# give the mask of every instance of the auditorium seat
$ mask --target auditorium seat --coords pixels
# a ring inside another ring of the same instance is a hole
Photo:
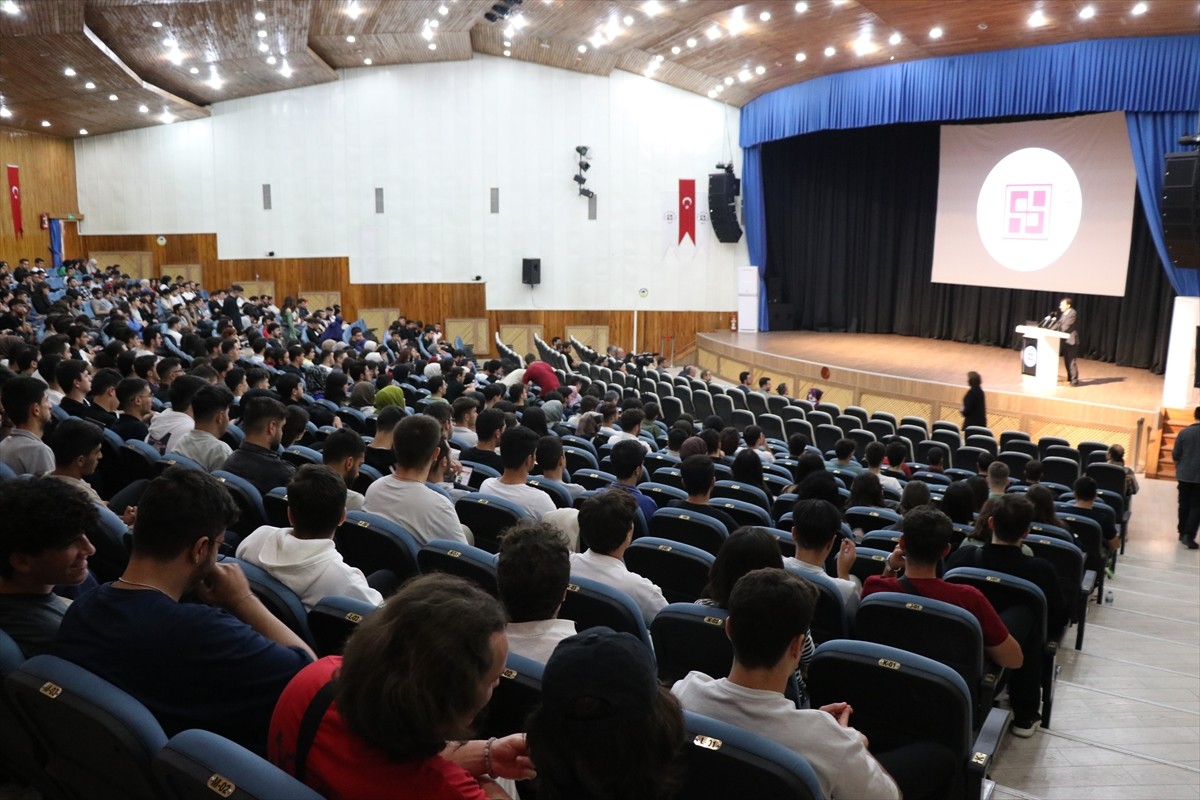
[[[961,436],[957,429],[948,429],[944,427],[939,427],[940,423],[935,422],[931,435],[932,440],[941,443],[946,446],[951,454],[964,444]]]
[[[770,472],[766,472],[763,477],[763,481],[768,491],[769,496],[773,497],[777,497],[785,492],[788,487],[792,486],[794,482],[791,476],[786,477]]]
[[[823,423],[816,426],[815,432],[816,438],[814,444],[823,454],[831,452],[835,449],[837,441],[845,437],[841,429],[835,425]]]
[[[477,491],[483,482],[489,478],[497,478],[501,477],[501,473],[492,467],[481,463],[473,462],[464,460],[460,462],[463,466],[467,466],[471,468],[472,472],[468,480],[468,485],[473,491]],[[568,455],[568,471],[573,471],[570,466],[570,458]]]
[[[916,452],[915,461],[925,464],[928,464],[930,460],[929,453],[935,448],[941,449],[943,453],[943,466],[947,465],[951,463],[953,451],[947,443],[935,440],[928,439],[916,442]]]
[[[1014,451],[1003,450],[997,454],[997,460],[1006,465],[1009,469],[1011,477],[1018,480],[1024,475],[1025,467],[1031,459],[1031,455]]]
[[[584,468],[579,470],[571,470],[572,482],[591,490],[599,490],[606,489],[618,480],[614,474],[597,469]]]
[[[886,562],[889,552],[859,545],[855,552],[855,558],[849,572],[861,582],[865,582],[868,577],[881,575],[886,566]]]
[[[281,486],[273,489],[263,497],[263,502],[267,520],[267,524],[282,528],[292,526],[288,514],[288,502],[287,487]]]
[[[1047,482],[1058,483],[1069,487],[1073,485],[1080,475],[1080,464],[1072,459],[1054,456],[1047,456],[1042,459],[1043,475],[1043,480]]]
[[[712,497],[727,497],[758,505],[766,511],[771,509],[771,502],[766,492],[756,487],[730,480],[717,480],[712,491]]]
[[[599,582],[572,575],[562,604],[559,611],[559,618],[573,620],[576,624],[577,631],[581,632],[591,627],[604,626],[619,632],[627,632],[644,642],[647,646],[651,647],[648,630],[641,612],[634,600],[621,591]]]
[[[755,424],[755,414],[751,411],[734,408],[731,425],[740,433],[744,433],[745,429]]]
[[[677,508],[662,508],[655,512],[649,521],[649,531],[651,536],[681,542],[711,553],[715,556],[728,536],[725,526],[715,519],[693,511]]]
[[[1124,469],[1120,464],[1100,463],[1087,464],[1084,474],[1096,480],[1098,489],[1111,491],[1125,497],[1125,488],[1126,482]]]
[[[907,427],[909,426],[919,428],[923,434],[920,439],[928,438],[929,430],[929,423],[925,418],[916,416],[902,416],[899,422],[899,427]]]
[[[542,491],[548,495],[554,503],[556,508],[570,508],[572,504],[572,496],[569,490],[561,483],[539,476],[528,476],[526,484]]]
[[[207,800],[215,795],[230,800],[321,800],[321,796],[273,764],[232,741],[211,732],[194,729],[182,732],[171,738],[153,759],[152,766],[153,772],[165,790],[167,800]]]
[[[330,596],[322,599],[307,613],[307,620],[310,631],[317,646],[316,652],[319,656],[338,655],[342,653],[347,639],[364,619],[376,610],[375,606],[365,601],[342,596]]]
[[[505,667],[488,703],[480,717],[478,733],[480,738],[501,737],[525,731],[527,717],[541,704],[543,664],[510,651],[507,656]]]
[[[706,390],[697,390],[693,389],[692,396],[693,404],[696,419],[703,420],[717,414],[714,407],[713,396]]]
[[[978,436],[985,436],[989,438],[995,438],[994,432],[985,426],[968,426],[963,429],[963,437]]]
[[[497,574],[497,556],[482,549],[454,541],[442,540],[433,540],[422,545],[417,554],[417,563],[423,575],[439,572],[464,578],[474,583],[494,597],[499,597]]]
[[[1106,457],[1109,445],[1096,441],[1081,441],[1077,448],[1085,465],[1092,462],[1089,460],[1093,453],[1103,453]]]
[[[813,410],[806,413],[806,419],[813,427],[824,424],[832,425],[834,417],[825,411]]]
[[[683,785],[678,796],[690,800],[726,800],[733,797],[756,798],[794,798],[798,800],[820,800],[823,796],[817,776],[807,761],[793,751],[757,734],[711,718],[684,711],[684,720],[687,736],[685,755],[687,768]]]
[[[880,420],[885,421],[891,424],[893,430],[899,425],[895,416],[888,412],[880,411],[876,411],[871,414],[871,420]]]
[[[847,431],[844,438],[848,438],[855,442],[856,448],[855,453],[860,454],[864,453],[868,445],[879,440],[876,434],[870,431],[858,428]]]
[[[119,451],[118,460],[120,471],[120,479],[113,489],[114,493],[125,486],[138,480],[151,480],[159,475],[159,462],[162,456],[154,447],[142,441],[129,439]]]
[[[988,452],[982,448],[970,446],[963,446],[955,450],[953,455],[952,462],[954,469],[968,470],[972,472],[977,471],[979,457]]]
[[[678,397],[662,395],[661,399],[661,403],[664,421],[669,425],[674,424],[685,412],[682,402]]]
[[[939,487],[948,487],[952,482],[951,478],[943,473],[932,472],[923,470],[918,470],[912,474],[912,480],[920,480],[929,485],[931,491],[937,491]]]
[[[1002,443],[1002,449],[1027,455],[1032,459],[1041,460],[1041,454],[1036,443],[1026,439],[1009,439],[1006,443]]]
[[[1016,440],[1030,441],[1030,437],[1028,433],[1021,431],[1009,430],[1000,432],[999,441],[1002,450],[1007,450],[1009,442]]]
[[[1075,536],[1069,531],[1051,524],[1033,522],[1030,526],[1031,533],[1034,533],[1051,538],[1075,544]]]
[[[307,613],[298,595],[266,570],[252,563],[234,558],[226,558],[223,563],[231,563],[239,566],[249,582],[251,590],[272,614],[315,650],[316,645],[307,623]]]
[[[679,542],[653,537],[643,537],[634,541],[625,553],[624,560],[628,569],[648,579],[661,589],[668,602],[689,603],[701,597],[709,579],[709,575],[715,558],[711,553]]]
[[[992,437],[988,435],[973,434],[966,437],[966,445],[985,450],[995,458],[999,452],[999,443]]]
[[[46,773],[46,766],[49,758],[45,747],[34,737],[32,729],[19,717],[13,703],[6,692],[0,691],[0,775],[7,776],[38,789],[44,796],[53,797],[63,792]],[[8,634],[0,629],[0,681],[26,660],[22,650]]]
[[[380,479],[384,476],[380,471],[368,464],[364,463],[359,466],[358,474],[351,488],[356,491],[364,495],[372,483]]]
[[[168,453],[159,460],[158,465],[160,474],[173,466],[177,466],[189,469],[194,469],[203,472],[207,471],[202,465],[192,459],[173,453]]]
[[[763,431],[763,435],[769,440],[773,439],[782,441],[786,444],[787,435],[785,429],[783,418],[774,414],[764,414],[757,417],[756,421],[758,425]]]
[[[262,497],[257,489],[248,481],[238,475],[222,470],[217,470],[211,474],[224,485],[238,507],[240,518],[229,528],[244,537],[266,523],[267,517]]]
[[[817,589],[818,597],[810,629],[815,644],[819,644],[837,639],[849,638],[851,626],[841,591],[829,576],[804,571],[790,567],[786,567],[789,573],[809,582]]]
[[[895,530],[888,531],[879,529],[866,533],[858,546],[880,550],[889,553],[893,552],[899,544],[901,531]]]
[[[860,529],[866,534],[899,523],[901,519],[900,514],[890,509],[862,506],[856,506],[846,510],[844,517],[845,522],[853,529]]]
[[[896,434],[896,426],[891,421],[884,419],[871,419],[866,426],[866,430],[873,434],[877,440],[881,441]]]
[[[413,534],[401,526],[383,517],[363,511],[350,511],[334,535],[335,547],[347,563],[368,575],[380,570],[386,570],[392,573],[401,584],[420,573],[417,561],[418,542]]]
[[[1047,451],[1049,447],[1056,446],[1070,447],[1070,442],[1064,438],[1048,436],[1043,436],[1038,439],[1037,444],[1040,455],[1044,460]]]
[[[659,508],[667,507],[672,502],[676,500],[686,500],[688,494],[682,488],[655,481],[649,482],[644,482],[638,485],[639,491],[653,499]]]
[[[1068,446],[1056,445],[1051,445],[1045,449],[1045,457],[1054,457],[1065,458],[1073,461],[1082,467],[1084,460],[1079,450]]]
[[[1035,556],[1045,559],[1055,567],[1064,596],[1068,600],[1069,620],[1076,625],[1075,649],[1080,651],[1083,641],[1090,595],[1095,587],[1097,576],[1094,571],[1085,569],[1085,554],[1075,543],[1041,533],[1031,533],[1024,539],[1024,544],[1031,548]]]
[[[734,519],[738,526],[759,526],[768,527],[773,523],[769,512],[760,505],[731,497],[714,497],[709,500],[711,506],[722,511]]]

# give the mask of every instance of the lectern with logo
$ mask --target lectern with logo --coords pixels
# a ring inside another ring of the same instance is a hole
[[[1021,354],[1022,384],[1024,388],[1040,391],[1052,391],[1057,388],[1058,366],[1061,340],[1069,338],[1067,333],[1031,325],[1017,326],[1016,331],[1024,336]]]

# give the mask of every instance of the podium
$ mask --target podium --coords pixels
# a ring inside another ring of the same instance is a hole
[[[1021,354],[1022,384],[1024,388],[1042,392],[1053,392],[1057,386],[1059,357],[1061,341],[1069,338],[1069,334],[1032,325],[1021,325],[1016,327],[1016,331],[1024,336]]]

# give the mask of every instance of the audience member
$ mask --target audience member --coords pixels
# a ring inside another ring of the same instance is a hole
[[[244,429],[244,438],[238,449],[227,458],[222,469],[246,480],[264,496],[274,488],[287,485],[295,472],[295,466],[280,457],[279,449],[282,438],[282,430],[286,417],[286,409],[280,401],[262,397],[248,401],[242,413],[242,425]],[[189,376],[177,380],[186,380]]]
[[[478,442],[478,436],[475,430],[476,420],[478,415],[479,403],[473,397],[459,397],[452,402],[453,421],[454,423],[452,431],[453,437],[462,443],[465,448],[475,447]]]
[[[501,538],[497,560],[497,580],[500,596],[509,620],[506,630],[510,652],[544,664],[560,641],[575,634],[575,622],[557,618],[570,578],[570,552],[565,537],[554,527],[546,523],[522,521],[505,532]]]
[[[745,449],[751,451],[765,464],[772,464],[776,461],[774,454],[767,445],[766,438],[761,427],[755,425],[747,426],[743,433],[743,437],[745,442]]]
[[[898,493],[902,491],[902,487],[898,479],[888,475],[882,474],[882,463],[886,455],[886,448],[881,442],[870,442],[864,450],[864,458],[866,462],[868,472],[878,477],[883,488],[892,489]]]
[[[894,509],[899,504],[884,497],[881,480],[886,477],[868,470],[857,475],[850,486],[850,495],[845,504],[846,509],[857,507],[880,508]]]
[[[502,473],[505,465],[496,449],[500,446],[501,438],[505,430],[504,412],[494,409],[489,409],[478,413],[476,421],[477,442],[475,446],[464,449],[460,454],[461,460],[485,465]]]
[[[182,437],[172,452],[176,455],[191,459],[210,472],[220,469],[232,453],[232,448],[219,438],[224,434],[230,423],[230,411],[234,398],[232,393],[222,384],[201,386],[192,399],[191,410],[195,427]]]
[[[856,547],[853,540],[839,536],[842,522],[840,514],[835,506],[823,500],[803,500],[797,502],[793,511],[793,540],[795,544],[795,557],[784,557],[784,566],[802,573],[828,576],[824,567],[833,548],[837,545],[836,567],[837,577],[830,578],[840,591],[848,613],[854,614],[860,601],[862,587],[858,578],[851,575],[850,570],[856,558]]]
[[[488,478],[478,487],[481,493],[495,496],[511,502],[536,519],[540,519],[544,514],[555,511],[554,502],[545,492],[526,484],[526,480],[535,463],[535,453],[539,439],[538,435],[529,428],[518,426],[504,432],[501,439],[500,454],[505,470],[499,478]]]
[[[675,500],[670,503],[670,507],[683,509],[689,512],[704,515],[717,520],[725,527],[727,533],[731,533],[739,527],[735,521],[727,513],[710,505],[711,492],[715,484],[715,468],[711,459],[706,455],[693,455],[684,459],[680,465],[681,479],[684,490],[689,496],[684,500]]]
[[[724,609],[728,608],[729,598],[737,581],[745,574],[758,569],[783,567],[783,562],[777,538],[760,527],[743,526],[734,531],[722,544],[710,569],[709,580],[698,603]]]
[[[112,427],[115,433],[124,440],[133,440],[146,441],[149,431],[145,420],[152,412],[152,394],[148,382],[139,378],[123,378],[116,388],[119,409],[116,421]]]
[[[1030,486],[1025,496],[1031,503],[1033,507],[1033,513],[1032,522],[1037,523],[1052,525],[1070,533],[1069,527],[1057,516],[1056,501],[1055,495],[1046,487],[1042,485]]]
[[[561,439],[556,436],[547,436],[539,439],[535,455],[535,462],[536,468],[543,478],[557,483],[565,488],[571,495],[573,499],[583,494],[586,490],[583,486],[565,481],[566,473],[566,461],[564,448]]]
[[[1010,473],[1008,466],[1002,462],[998,461],[994,461],[988,466],[986,478],[988,486],[989,496],[990,500],[1005,494],[1009,485]]]
[[[323,443],[322,454],[323,464],[331,469],[342,478],[347,490],[344,506],[347,511],[361,510],[365,502],[365,496],[352,488],[359,477],[361,467],[365,461],[366,451],[366,444],[358,433],[348,428],[342,428],[328,435]]]
[[[627,439],[617,442],[610,452],[611,468],[617,480],[612,486],[627,492],[634,498],[647,523],[657,510],[657,505],[654,500],[641,492],[637,487],[638,482],[642,475],[646,451],[641,447],[642,442]]]
[[[764,479],[763,461],[756,455],[755,451],[748,449],[741,449],[733,459],[731,466],[732,480],[740,484],[760,490],[770,498],[772,493],[768,489]]]
[[[48,443],[54,455],[55,468],[49,475],[61,480],[96,503],[103,504],[101,497],[85,479],[94,475],[102,456],[103,429],[93,422],[78,418],[71,418],[58,423],[48,438]]]
[[[1074,498],[1071,503],[1073,507],[1073,513],[1095,520],[1101,527],[1103,542],[1110,551],[1119,549],[1120,542],[1113,511],[1108,507],[1101,508],[1096,506],[1098,487],[1096,481],[1090,476],[1084,475],[1077,479],[1073,487],[1074,493]]]
[[[46,385],[36,378],[20,376],[8,379],[0,390],[0,398],[6,415],[13,423],[13,429],[0,443],[0,461],[18,474],[39,474],[52,471],[55,465],[53,452],[42,440],[46,429],[52,417],[51,407]]]
[[[641,610],[647,626],[667,603],[660,589],[646,578],[628,570],[623,560],[624,554],[631,543],[637,506],[633,498],[624,491],[609,489],[587,499],[579,511],[578,520],[581,540],[587,548],[585,552],[571,554],[571,574],[604,583],[629,595]]]
[[[620,430],[610,435],[609,444],[616,444],[620,442],[629,440],[637,442],[646,455],[653,451],[651,444],[640,437],[643,423],[645,419],[645,415],[641,408],[629,408],[620,413],[619,420]]]
[[[171,408],[156,414],[150,422],[146,441],[164,454],[170,453],[194,427],[194,420],[191,410],[191,403],[194,395],[208,383],[196,376],[185,375],[175,380],[172,384],[170,392]]]
[[[828,468],[850,472],[856,475],[864,469],[853,456],[857,446],[854,440],[846,438],[841,438],[834,445],[835,458],[825,463]]]
[[[395,463],[392,434],[395,427],[406,415],[402,406],[391,405],[383,408],[379,411],[376,420],[376,432],[371,442],[367,444],[365,455],[365,463],[379,471],[385,477],[389,475]]]

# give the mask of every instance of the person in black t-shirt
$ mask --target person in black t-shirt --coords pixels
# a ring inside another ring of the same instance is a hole
[[[715,468],[711,459],[706,455],[693,455],[683,461],[680,467],[683,486],[688,495],[687,500],[675,500],[670,503],[670,507],[678,508],[713,518],[720,522],[726,529],[727,533],[731,533],[739,527],[736,521],[725,512],[710,505],[709,501],[715,482]]]

